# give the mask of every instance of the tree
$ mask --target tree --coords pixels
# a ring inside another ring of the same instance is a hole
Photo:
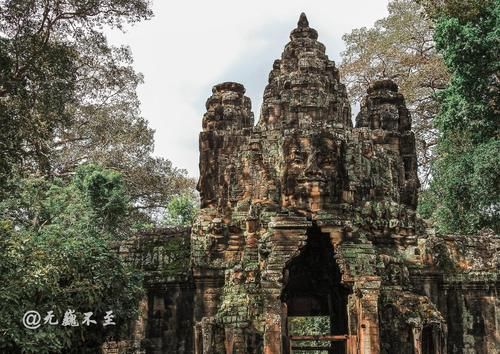
[[[153,156],[153,132],[140,114],[136,90],[143,77],[133,70],[131,53],[127,47],[111,47],[102,32],[105,26],[118,27],[151,17],[150,3],[146,0],[70,0],[48,1],[0,0],[0,149],[0,304],[0,352],[17,353],[95,353],[108,335],[119,337],[135,315],[138,299],[142,294],[140,273],[121,258],[117,251],[120,241],[130,236],[140,224],[150,223],[156,210],[161,207],[176,193],[193,190],[194,184],[184,171],[177,169],[167,160]],[[25,310],[36,310],[43,314],[53,310],[60,322],[67,309],[74,309],[81,322],[83,312],[92,311],[96,320],[101,321],[106,311],[113,310],[117,326],[103,328],[102,324],[75,328],[43,326],[35,331],[24,328],[21,322]]]
[[[19,187],[16,194],[0,203],[0,299],[0,351],[11,353],[96,353],[107,336],[120,336],[127,332],[129,323],[136,315],[139,300],[142,295],[142,282],[141,273],[122,260],[114,246],[123,236],[119,227],[122,218],[126,216],[128,199],[121,174],[88,164],[79,168],[69,184],[59,179],[49,180],[43,177],[18,180]],[[42,323],[38,329],[26,329],[21,322],[25,311],[36,310],[44,317],[51,310],[60,325],[54,326]],[[63,314],[68,310],[75,310],[80,327],[62,327]],[[84,312],[92,312],[97,323],[87,326],[81,323]],[[113,311],[115,326],[103,327],[103,319],[107,311]]]
[[[185,171],[174,168],[168,160],[152,156],[154,139],[152,130],[140,115],[136,88],[142,81],[142,76],[133,70],[130,50],[126,47],[113,47],[108,44],[102,30],[106,26],[122,28],[126,24],[150,18],[152,14],[148,0],[73,0],[51,1],[0,0],[0,121],[2,128],[0,135],[0,192],[8,193],[7,182],[14,171],[24,176],[32,175],[68,178],[80,164],[92,162],[122,172],[135,209],[137,219],[145,221],[166,204],[173,190],[193,190],[194,184]]]
[[[434,121],[439,132],[438,157],[432,168],[433,178],[430,189],[424,196],[421,211],[428,217],[432,217],[436,220],[439,232],[462,232],[473,233],[484,227],[493,228],[497,233],[500,229],[500,169],[499,113],[500,63],[497,56],[500,51],[500,3],[496,1],[474,1],[460,8],[455,1],[434,2],[430,1],[425,3],[436,24],[435,41],[451,74],[451,80],[447,88],[440,93],[441,110]]]
[[[116,48],[111,48],[106,44],[104,36],[99,32],[99,27],[105,25],[121,27],[125,22],[132,22],[152,16],[145,0],[126,1],[109,0],[91,1],[42,1],[2,0],[0,4],[0,20],[2,71],[0,94],[3,110],[8,113],[2,116],[7,121],[5,127],[18,131],[16,138],[24,159],[30,157],[36,168],[45,173],[50,173],[49,154],[50,149],[48,145],[53,142],[60,130],[71,124],[71,105],[98,99],[122,86],[130,86],[128,81],[123,85],[123,63],[127,58]],[[88,59],[102,59],[104,57],[115,59],[114,72],[118,74],[114,86],[109,85],[109,77],[103,76],[102,67]],[[97,69],[91,75],[85,76],[91,68]]]
[[[388,6],[389,16],[376,22],[373,28],[365,28],[355,29],[350,33],[343,36],[347,48],[342,54],[341,73],[346,84],[353,103],[359,102],[366,93],[367,88],[373,81],[385,78],[389,78],[395,81],[399,86],[401,93],[405,96],[407,104],[412,116],[413,128],[416,137],[419,174],[423,187],[427,186],[430,175],[430,165],[434,157],[434,150],[437,140],[437,134],[431,123],[440,108],[435,95],[437,91],[445,87],[448,80],[448,73],[441,56],[437,53],[433,39],[434,28],[433,23],[419,4],[411,0],[392,0]]]
[[[491,4],[494,0],[474,0],[470,1],[454,0],[416,0],[419,4],[423,5],[429,16],[435,20],[444,15],[462,19],[470,19],[477,18],[480,14],[482,9]]]
[[[193,195],[181,194],[173,197],[168,203],[166,209],[166,215],[164,219],[163,223],[167,225],[180,226],[190,226],[194,220],[196,214],[198,202]]]

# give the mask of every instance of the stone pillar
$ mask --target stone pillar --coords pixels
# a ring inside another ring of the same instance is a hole
[[[375,276],[367,277],[356,283],[356,287],[358,291],[358,304],[359,326],[358,333],[359,353],[364,354],[376,354],[380,353],[380,339],[379,332],[378,309],[378,304],[381,281],[379,277]]]
[[[446,349],[446,338],[445,333],[446,329],[443,327],[447,327],[444,325],[435,325],[433,326],[432,327],[432,339],[434,347],[436,351],[436,354],[444,354],[447,352]]]
[[[411,328],[412,331],[413,349],[414,354],[422,354],[422,327],[417,325],[412,325]]]
[[[274,304],[269,304],[266,306],[265,323],[264,346],[264,354],[280,354],[283,352],[282,347],[282,330],[281,323],[282,321],[280,308],[282,304],[278,301],[274,301]]]
[[[194,337],[194,342],[193,346],[194,354],[201,354],[202,352],[203,347],[202,340],[202,335],[201,322],[197,322],[193,327]]]
[[[292,257],[300,252],[300,248],[303,247],[307,238],[306,233],[307,227],[311,227],[311,223],[302,217],[287,217],[273,217],[268,225],[271,229],[270,244],[271,251],[267,259],[266,269],[262,272],[262,285],[264,293],[265,332],[264,335],[264,354],[279,354],[283,353],[283,335],[286,329],[282,327],[283,317],[287,315],[282,310],[281,295],[283,284],[283,272],[287,263]]]
[[[202,349],[201,353],[205,354],[209,354],[213,353],[213,347],[215,330],[214,327],[214,321],[212,317],[205,317],[201,322]]]
[[[148,316],[148,301],[147,296],[144,296],[139,304],[139,314],[138,318],[135,323],[133,329],[133,341],[132,345],[138,354],[142,353],[141,348],[141,341],[146,338],[146,332]]]
[[[195,299],[194,318],[195,322],[201,321],[205,317],[212,317],[216,315],[221,292],[224,282],[224,278],[223,274],[219,274],[216,272],[204,271],[206,272],[196,272],[196,269],[193,274],[195,289]]]
[[[282,354],[282,336],[283,332],[282,323],[282,306],[280,298],[282,283],[282,271],[268,265],[269,269],[265,271],[263,275],[264,299],[264,314],[265,318],[264,329],[264,354]]]
[[[360,316],[358,310],[358,302],[355,294],[351,294],[348,298],[348,333],[349,335],[347,343],[347,354],[358,354],[358,336],[359,324],[358,326]]]
[[[194,320],[195,324],[194,329],[194,354],[200,354],[213,353],[212,343],[215,331],[213,319],[217,312],[220,295],[224,280],[214,272],[203,272],[203,274],[193,271],[195,288],[194,303]]]

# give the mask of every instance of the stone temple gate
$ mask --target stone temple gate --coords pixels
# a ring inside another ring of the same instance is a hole
[[[303,13],[280,58],[274,62],[266,89],[259,121],[255,124],[250,102],[241,83],[228,82],[216,85],[207,101],[200,136],[200,176],[198,187],[201,198],[201,208],[191,229],[168,231],[138,237],[128,249],[132,259],[146,261],[148,295],[144,302],[141,349],[148,353],[266,353],[304,353],[326,343],[323,353],[382,353],[393,354],[496,353],[500,346],[498,301],[499,237],[487,232],[473,236],[435,236],[416,212],[418,188],[417,163],[410,116],[397,86],[389,80],[377,81],[369,88],[353,127],[349,101],[335,64],[329,60],[315,30],[310,27]],[[297,318],[326,320],[326,334],[292,334],[291,326]],[[189,250],[183,262],[164,258],[174,241],[179,250]]]

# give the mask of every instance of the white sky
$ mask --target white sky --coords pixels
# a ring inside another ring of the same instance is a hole
[[[345,48],[341,36],[355,28],[372,25],[376,20],[386,16],[388,0],[311,0],[307,1],[287,0],[217,0],[205,1],[183,0],[179,1],[155,0],[153,6],[155,16],[152,20],[140,23],[128,29],[126,33],[114,32],[109,33],[109,41],[114,44],[125,44],[130,46],[135,60],[134,67],[145,76],[145,83],[138,88],[142,114],[155,130],[155,154],[170,159],[176,167],[185,168],[192,177],[198,177],[198,137],[205,108],[205,101],[211,94],[212,85],[226,81],[234,81],[243,83],[252,102],[252,109],[258,121],[263,91],[274,60],[280,57],[283,47],[289,40],[289,32],[295,28],[301,11],[306,13],[310,26],[319,32],[319,39],[326,47],[327,55],[339,65],[340,53]]]

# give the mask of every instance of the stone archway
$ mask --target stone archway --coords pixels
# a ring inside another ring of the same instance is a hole
[[[322,347],[327,348],[329,353],[347,353],[348,319],[348,296],[351,290],[341,282],[341,271],[335,259],[335,251],[330,239],[330,234],[321,232],[320,228],[315,225],[307,229],[305,246],[301,249],[300,253],[287,262],[284,270],[281,300],[283,304],[283,348],[285,353],[290,353],[292,349]],[[320,335],[323,340],[319,341],[306,340],[313,335]],[[303,333],[291,333],[298,328],[293,328],[292,324],[301,324],[299,330]]]

